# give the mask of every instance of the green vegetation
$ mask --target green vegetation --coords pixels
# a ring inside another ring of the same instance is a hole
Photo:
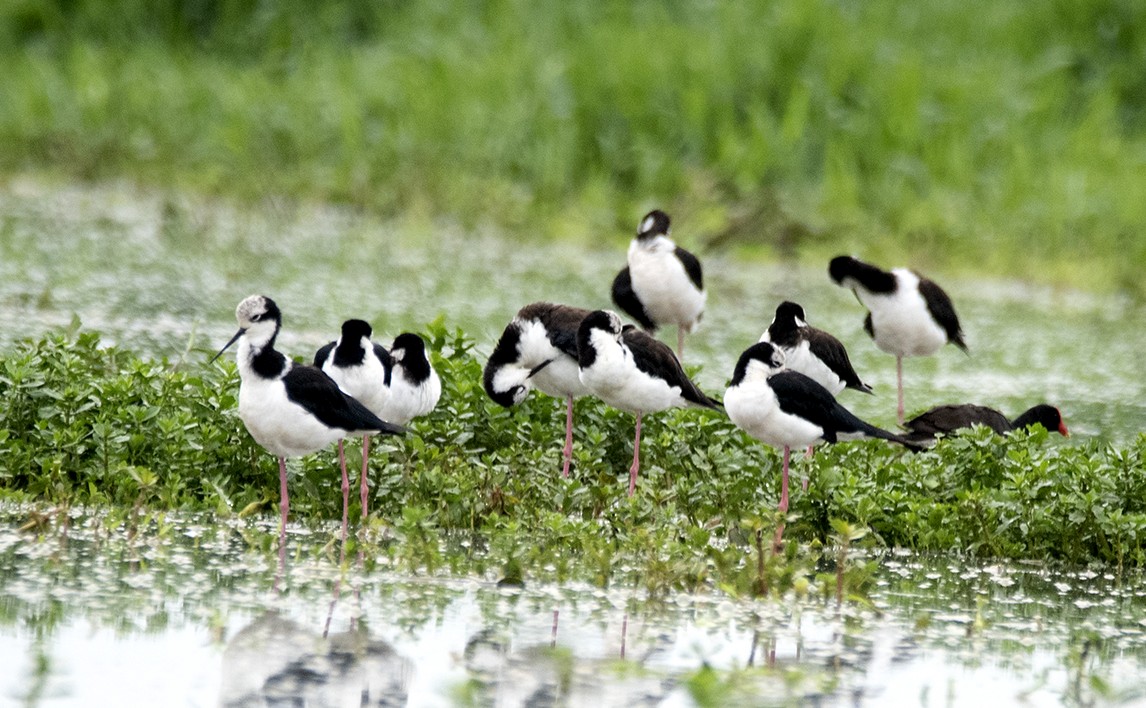
[[[778,557],[763,542],[775,527],[780,455],[740,434],[719,412],[685,410],[650,416],[643,434],[642,475],[636,496],[628,498],[624,478],[631,456],[631,418],[588,398],[577,402],[574,473],[567,481],[558,474],[563,405],[538,393],[513,410],[500,409],[485,397],[470,339],[437,323],[427,327],[436,365],[444,381],[443,399],[433,414],[415,422],[411,435],[383,440],[373,451],[371,516],[364,523],[372,552],[412,571],[498,572],[504,578],[636,582],[655,594],[717,586],[732,594],[817,591],[827,597],[861,596],[873,568],[848,556],[850,548],[885,545],[994,558],[1100,561],[1128,568],[1146,565],[1146,481],[1142,476],[1146,434],[1124,449],[1092,443],[1075,446],[1049,444],[1043,430],[1002,439],[983,428],[944,442],[931,452],[910,454],[877,441],[836,444],[796,463],[796,476],[807,472],[812,484],[794,494],[785,537],[792,541]],[[98,334],[73,329],[23,343],[0,358],[0,395],[6,402],[0,421],[0,499],[115,508],[125,524],[163,510],[209,511],[224,517],[259,512],[273,517],[278,499],[276,465],[247,435],[236,415],[237,377],[233,363],[154,362],[143,361],[120,349],[100,346]],[[341,516],[336,454],[333,449],[291,464],[292,518],[308,524],[324,524]]]
[[[630,229],[644,207],[660,203],[711,247],[736,244],[766,255],[818,259],[837,250],[860,250],[875,259],[1144,293],[1137,265],[1146,261],[1146,201],[1140,197],[1146,151],[1146,4],[1129,0],[901,3],[889,0],[852,4],[828,0],[728,3],[485,2],[251,3],[228,0],[183,0],[158,7],[121,0],[15,0],[0,8],[0,174],[53,173],[64,179],[116,179],[248,199],[272,196],[345,203],[385,214],[426,213],[476,225],[491,222],[512,233],[591,240]]]

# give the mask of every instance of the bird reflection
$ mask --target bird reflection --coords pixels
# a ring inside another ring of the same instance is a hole
[[[331,706],[406,706],[414,665],[384,641],[372,638],[362,626],[324,637],[307,629],[276,611],[268,611],[236,634],[224,650],[220,705],[228,708],[274,706],[305,706],[312,708]]]

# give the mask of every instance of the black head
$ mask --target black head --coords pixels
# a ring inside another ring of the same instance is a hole
[[[426,353],[425,341],[418,335],[409,332],[400,334],[396,337],[390,351],[390,358],[405,371],[406,378],[419,385],[430,377],[432,368]]]
[[[623,328],[619,316],[611,311],[597,310],[586,316],[579,325],[577,338],[579,366],[584,369],[592,366],[596,359],[597,353],[590,336],[594,330],[601,330],[607,332],[619,340]]]
[[[730,385],[735,386],[742,382],[747,374],[749,365],[756,360],[761,363],[770,371],[775,371],[783,368],[785,361],[783,353],[771,344],[767,342],[758,342],[745,350],[741,355],[736,365]]]
[[[372,337],[372,328],[370,324],[365,321],[357,319],[349,319],[343,322],[341,329],[341,334],[343,342],[352,342],[359,343],[363,337],[368,338]]]
[[[1062,417],[1061,412],[1057,407],[1047,404],[1039,404],[1026,411],[1014,421],[1013,427],[1018,428],[1028,427],[1037,423],[1042,425],[1047,431],[1059,433],[1065,437],[1069,437],[1069,432]]]
[[[775,322],[789,324],[790,322],[792,326],[798,326],[801,324],[806,324],[806,318],[804,309],[799,304],[789,301],[784,301],[777,307],[774,319]]]
[[[829,275],[836,284],[854,287],[858,284],[868,291],[875,293],[885,293],[894,292],[896,285],[896,280],[894,275],[877,267],[849,256],[837,256],[830,261],[829,268]],[[849,284],[843,283],[847,278],[856,282]]]
[[[426,349],[424,340],[418,334],[406,332],[398,335],[395,339],[391,348],[391,354],[393,355],[397,352],[405,352],[403,359],[407,361],[412,357],[425,358],[425,353]]]
[[[636,237],[643,240],[653,238],[659,235],[668,235],[670,227],[670,218],[666,213],[658,209],[650,212],[639,222]]]

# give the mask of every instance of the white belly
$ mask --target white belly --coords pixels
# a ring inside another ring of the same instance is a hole
[[[563,398],[571,395],[575,397],[583,395],[588,392],[580,378],[577,362],[563,353],[556,353],[555,357],[552,362],[532,376],[530,380],[537,389],[551,396]]]
[[[397,369],[393,372],[391,383],[390,395],[379,417],[388,422],[404,425],[414,418],[429,413],[436,406],[441,394],[441,382],[436,372],[431,372],[429,379],[420,386],[415,386],[405,379],[401,371]]]
[[[286,397],[285,388],[280,380],[255,379],[241,382],[239,394],[239,414],[249,432],[257,442],[275,456],[297,457],[312,453],[325,447],[350,434],[349,431],[329,428]]]
[[[754,438],[778,448],[802,448],[819,441],[823,433],[823,429],[798,417],[789,415],[781,410],[770,388],[764,382],[754,382],[728,388],[724,400],[725,409],[733,423]]]
[[[706,298],[705,292],[696,288],[679,260],[671,249],[657,250],[638,248],[630,249],[629,264],[632,287],[651,319],[659,325],[676,325],[690,332],[697,324],[704,309]]]
[[[929,356],[938,351],[947,341],[946,331],[934,321],[923,297],[918,291],[918,277],[906,269],[895,269],[895,273],[899,278],[899,287],[895,292],[888,294],[871,294],[857,288],[857,296],[870,312],[875,344],[882,351],[899,356]]]
[[[339,386],[347,394],[356,399],[376,415],[380,413],[389,397],[389,390],[385,384],[385,371],[380,362],[371,358],[366,359],[362,365],[348,368],[335,367],[332,363],[333,353],[328,359],[323,369]]]
[[[580,380],[589,391],[613,407],[630,412],[653,412],[686,405],[686,401],[681,396],[679,387],[671,386],[661,379],[652,378],[637,370],[629,355],[618,347],[610,349],[607,353],[598,348],[598,354],[593,366],[580,372]]]
[[[838,394],[846,387],[846,383],[820,359],[811,354],[807,341],[803,341],[793,348],[782,348],[785,355],[785,368],[804,374],[824,387],[834,396]]]

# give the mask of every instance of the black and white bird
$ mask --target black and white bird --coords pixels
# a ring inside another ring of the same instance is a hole
[[[483,385],[488,397],[505,408],[520,404],[533,387],[552,397],[564,398],[566,403],[565,444],[563,450],[563,476],[568,477],[572,458],[573,400],[588,392],[579,375],[577,348],[577,328],[590,311],[580,308],[545,302],[536,302],[521,308],[511,322],[507,325],[484,368]]]
[[[385,348],[371,340],[372,328],[369,323],[358,319],[350,319],[343,322],[339,339],[323,346],[315,354],[313,365],[320,368],[332,378],[343,391],[363,404],[374,414],[385,420],[381,413],[390,396],[391,356]],[[367,514],[369,443],[371,438],[368,434],[363,436],[362,467],[360,478],[360,496],[363,519]],[[349,480],[343,477],[344,518],[348,513]],[[343,440],[338,440],[340,460],[344,458]]]
[[[653,210],[640,221],[636,236],[630,243],[627,259],[628,265],[617,274],[612,285],[612,297],[617,306],[641,325],[646,331],[653,332],[661,326],[676,325],[678,329],[677,356],[683,356],[684,334],[693,330],[701,319],[706,301],[701,264],[695,255],[676,245],[669,236],[670,218],[664,211]]]
[[[952,404],[935,407],[905,422],[906,438],[918,443],[929,444],[935,441],[936,436],[949,434],[957,430],[979,424],[990,428],[998,434],[1003,435],[1011,431],[1041,424],[1047,431],[1057,432],[1066,437],[1070,434],[1058,407],[1043,403],[1030,408],[1011,421],[1000,411],[989,407],[971,404]]]
[[[804,374],[818,383],[835,396],[847,387],[870,395],[873,389],[862,381],[854,369],[844,346],[837,338],[825,331],[808,325],[803,307],[791,301],[784,301],[777,307],[773,321],[758,341],[771,343],[784,353],[786,369]]]
[[[838,256],[829,263],[829,275],[834,282],[853,291],[860,303],[869,310],[863,326],[880,350],[895,355],[897,360],[897,421],[902,425],[904,421],[904,401],[902,363],[904,357],[933,355],[945,344],[952,343],[964,351],[968,351],[952,301],[945,291],[934,282],[906,268],[896,268],[889,272],[849,256]]]
[[[441,379],[430,362],[424,339],[417,334],[406,332],[396,337],[390,348],[391,366],[389,381],[390,393],[379,415],[385,421],[396,424],[405,425],[415,418],[428,414],[435,408],[440,399],[442,391]]]
[[[590,392],[611,406],[636,414],[633,463],[630,468],[629,494],[633,495],[639,470],[639,449],[643,414],[679,407],[719,408],[719,404],[700,391],[688,377],[670,347],[650,335],[630,325],[622,327],[620,317],[615,312],[598,310],[587,315],[580,324],[578,332],[578,358],[581,381]]]
[[[860,419],[841,405],[828,390],[804,374],[785,369],[784,353],[769,342],[759,342],[749,347],[740,356],[724,398],[725,409],[733,423],[754,438],[783,450],[782,485],[779,509],[782,514],[787,513],[790,451],[793,447],[802,448],[821,441],[833,443],[839,440],[866,437],[878,438],[912,446],[904,437],[878,428]],[[777,546],[782,537],[782,524],[776,534]]]
[[[271,299],[261,295],[252,295],[240,302],[236,310],[239,330],[216,355],[216,359],[237,340],[239,344],[237,360],[240,377],[239,415],[252,438],[279,460],[281,504],[280,542],[284,537],[289,507],[285,458],[310,454],[344,437],[371,434],[403,434],[403,427],[385,422],[356,400],[342,391],[334,380],[319,368],[296,363],[275,349],[274,343],[281,326],[281,311]],[[342,459],[342,474],[346,478],[345,463]],[[343,538],[346,533],[344,513]]]

